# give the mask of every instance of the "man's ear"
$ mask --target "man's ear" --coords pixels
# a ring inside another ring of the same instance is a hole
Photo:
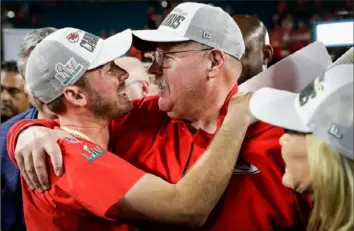
[[[268,66],[268,64],[272,61],[273,53],[273,47],[269,45],[264,45],[263,48],[263,65]]]
[[[29,86],[25,83],[27,82],[24,82],[24,91],[28,96],[30,93],[28,87]]]
[[[146,81],[140,81],[141,86],[142,90],[142,94],[144,98],[145,97],[149,94],[149,83]]]
[[[210,62],[208,78],[212,78],[216,77],[220,70],[223,66],[225,63],[225,58],[226,58],[224,53],[221,49],[217,49],[217,48],[210,51],[209,52],[209,56]]]
[[[65,88],[63,93],[65,98],[72,104],[81,107],[83,107],[87,105],[87,100],[86,96],[80,87],[76,86],[70,86]]]

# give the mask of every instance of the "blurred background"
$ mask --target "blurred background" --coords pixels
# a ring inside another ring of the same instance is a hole
[[[152,1],[102,0],[78,0],[74,1],[44,0],[28,1],[2,0],[1,19],[2,26],[1,35],[1,61],[9,59],[16,59],[18,45],[25,34],[32,29],[47,26],[51,26],[59,28],[68,26],[80,28],[105,38],[127,28],[136,29],[151,28],[157,28],[166,14],[175,6],[183,1],[156,0]],[[315,26],[328,22],[338,21],[343,22],[349,21],[352,28],[354,4],[353,0],[324,1],[320,0],[307,1],[301,0],[292,1],[199,1],[221,7],[231,15],[240,14],[257,15],[263,22],[269,31],[272,45],[274,49],[274,63],[319,38]],[[328,45],[328,50],[334,59],[353,43],[353,39],[348,43],[341,41]],[[132,48],[128,54],[142,60],[142,53]],[[344,35],[335,34],[335,38],[347,37],[351,30],[341,29]],[[334,34],[327,31],[321,38]],[[349,36],[353,36],[353,30]]]

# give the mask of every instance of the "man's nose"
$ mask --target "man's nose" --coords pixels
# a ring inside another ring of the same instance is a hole
[[[151,74],[153,74],[157,76],[162,76],[163,72],[162,67],[158,64],[155,62],[153,62],[149,68],[148,71]]]
[[[119,81],[126,81],[124,80],[128,79],[129,75],[128,71],[127,73],[126,71],[124,74],[120,76]]]
[[[1,101],[10,101],[11,100],[11,96],[6,89],[5,89],[1,91]]]

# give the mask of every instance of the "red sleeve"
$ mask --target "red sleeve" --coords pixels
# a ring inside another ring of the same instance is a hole
[[[9,154],[13,156],[19,134],[27,128],[31,126],[44,126],[50,128],[54,128],[55,126],[59,126],[57,120],[53,121],[54,120],[38,119],[25,119],[19,121],[12,126],[8,133],[7,138],[7,149],[9,150]]]
[[[105,214],[109,208],[120,200],[127,192],[145,173],[122,159],[116,155],[91,142],[70,137],[58,141],[62,151],[65,164],[65,170],[63,175],[55,184],[72,197],[76,201],[89,211],[98,216],[106,219],[110,219]]]

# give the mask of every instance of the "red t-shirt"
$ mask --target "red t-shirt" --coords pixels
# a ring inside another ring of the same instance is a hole
[[[279,138],[283,133],[283,129],[260,122],[250,127],[246,135],[241,152],[240,159],[228,186],[222,198],[203,227],[195,230],[224,231],[252,231],[305,230],[311,207],[310,200],[283,186],[281,181],[285,166],[281,156]],[[134,102],[134,109],[128,114],[122,118],[112,121],[111,126],[111,144],[115,152],[138,168],[158,176],[172,183],[178,182],[186,172],[196,161],[206,149],[214,135],[199,129],[197,130],[190,126],[188,122],[169,118],[166,113],[159,110],[158,103],[158,97],[151,97]],[[185,227],[150,224],[143,222],[136,224],[143,230],[189,230]],[[227,111],[228,102],[231,96],[238,91],[236,86],[230,94],[220,112],[219,127]],[[56,123],[47,120],[43,125],[51,127]],[[27,121],[26,126],[30,125]]]
[[[55,176],[53,170],[49,171],[49,177],[51,185],[51,189],[43,193],[30,189],[21,176],[22,193],[24,210],[24,214],[26,225],[28,231],[57,231],[70,230],[95,231],[99,230],[120,231],[126,231],[130,230],[128,225],[114,219],[110,218],[105,215],[108,209],[122,198],[125,194],[145,173],[138,169],[116,155],[97,145],[84,139],[71,137],[57,141],[60,147],[63,155],[63,160],[65,164],[64,173],[61,177]],[[15,164],[13,144],[11,140],[8,144],[9,153],[11,158]],[[49,169],[52,169],[51,162],[48,161]],[[9,136],[13,135],[11,130]]]

